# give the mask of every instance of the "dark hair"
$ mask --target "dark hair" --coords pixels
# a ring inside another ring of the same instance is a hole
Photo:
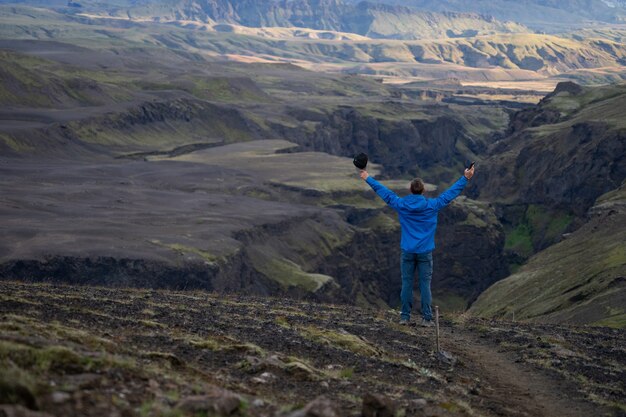
[[[418,178],[417,178],[413,180],[412,181],[410,185],[410,190],[412,194],[419,194],[421,195],[424,191],[425,188],[422,179]]]

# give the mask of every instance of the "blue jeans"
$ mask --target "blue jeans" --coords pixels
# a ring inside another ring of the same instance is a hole
[[[431,284],[433,265],[432,252],[420,254],[409,253],[402,251],[401,258],[402,287],[401,292],[401,302],[402,306],[401,313],[401,318],[409,320],[413,302],[413,281],[416,269],[418,270],[421,296],[421,305],[422,315],[425,320],[432,320],[431,301],[432,303]]]

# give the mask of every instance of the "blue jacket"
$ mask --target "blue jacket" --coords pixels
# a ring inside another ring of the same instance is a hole
[[[462,192],[468,180],[463,176],[448,189],[436,198],[426,198],[421,195],[412,194],[401,198],[370,176],[365,180],[385,203],[398,212],[401,229],[401,250],[410,253],[424,253],[431,252],[435,247],[434,239],[437,223],[437,213],[446,206]]]

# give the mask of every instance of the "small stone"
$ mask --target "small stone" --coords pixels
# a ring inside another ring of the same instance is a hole
[[[101,376],[94,373],[85,373],[83,374],[70,375],[66,376],[65,385],[77,390],[80,389],[93,389],[98,387],[101,379]]]
[[[320,396],[306,405],[304,408],[288,415],[288,417],[340,417],[335,405],[331,400],[324,396]]]
[[[382,395],[368,393],[363,397],[362,412],[362,417],[394,417],[397,409],[396,403],[392,400]]]
[[[419,398],[421,399],[414,399],[409,401],[407,409],[406,410],[408,416],[412,413],[416,413],[423,409],[427,405],[427,401],[425,399]]]
[[[251,406],[254,407],[263,407],[265,404],[266,403],[262,400],[258,398],[256,398],[251,402]]]
[[[322,381],[320,384],[323,388],[328,389],[329,387],[329,383],[326,381]]]
[[[71,397],[71,395],[65,392],[58,391],[51,393],[51,398],[54,403],[62,403],[68,401]]]
[[[149,386],[152,391],[158,390],[159,388],[159,384],[156,380],[152,379],[150,379],[148,383]]]
[[[269,372],[263,372],[260,376],[260,378],[267,380],[272,380],[276,379],[276,376],[273,374]]]
[[[0,416],[7,417],[55,417],[50,414],[43,412],[39,412],[30,410],[20,405],[0,405]]]
[[[256,373],[261,371],[267,368],[267,363],[261,359],[257,357],[253,356],[246,356],[242,362],[238,366],[248,373]]]
[[[307,365],[303,363],[295,361],[288,363],[284,366],[284,370],[288,373],[296,378],[304,380],[311,380],[313,381],[319,378],[318,377],[315,371]]]
[[[178,403],[177,407],[186,412],[193,413],[213,413],[229,415],[238,410],[241,404],[241,398],[239,395],[227,390],[221,389],[217,387],[205,395],[200,395],[190,396],[183,399]]]
[[[273,374],[269,372],[263,372],[262,374],[257,377],[252,378],[252,382],[259,384],[266,384],[271,382],[275,380],[276,376]]]
[[[442,350],[440,350],[437,355],[437,359],[441,362],[445,363],[452,366],[456,364],[457,360],[452,354],[446,351]]]

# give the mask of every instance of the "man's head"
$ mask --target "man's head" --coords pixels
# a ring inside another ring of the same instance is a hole
[[[412,181],[410,185],[410,190],[412,194],[416,194],[420,195],[423,194],[425,188],[424,183],[421,178],[417,178],[413,180]]]

